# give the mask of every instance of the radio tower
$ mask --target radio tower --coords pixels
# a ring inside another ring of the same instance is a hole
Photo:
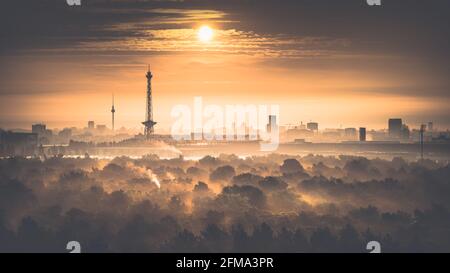
[[[153,76],[150,70],[150,66],[148,66],[148,71],[146,75],[147,81],[147,88],[146,109],[146,120],[142,123],[145,127],[145,138],[150,139],[154,132],[154,125],[156,125],[156,123],[153,119],[152,97],[152,93],[151,80]]]
[[[112,106],[111,110],[112,116],[112,129],[114,135],[115,123],[115,112],[116,112],[114,104],[114,94],[112,94]]]

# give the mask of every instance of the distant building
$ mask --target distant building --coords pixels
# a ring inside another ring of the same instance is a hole
[[[306,129],[292,128],[294,129],[288,129],[286,132],[286,136],[288,141],[295,141],[295,139],[303,139],[310,140],[314,135],[315,134],[311,131]]]
[[[402,119],[398,118],[391,118],[390,120],[389,118],[388,125],[389,137],[397,139],[401,137],[402,133],[402,125],[403,127]]]
[[[60,138],[60,141],[65,142],[69,142],[72,136],[72,129],[68,128],[66,128],[62,130],[58,133],[58,137]]]
[[[357,135],[357,129],[355,128],[345,128],[344,130],[344,134],[346,138],[351,139],[356,139]]]
[[[370,130],[372,131],[366,133],[369,135],[370,135],[371,140],[374,141],[388,141],[389,139],[387,130]]]
[[[96,129],[101,133],[105,132],[107,130],[107,126],[105,125],[100,125],[100,124],[96,126]]]
[[[409,127],[405,124],[402,125],[401,138],[404,140],[409,140],[410,138],[410,131]]]
[[[38,144],[38,135],[35,133],[28,133],[5,131],[0,131],[0,156],[30,156],[35,154],[37,150]]]
[[[307,123],[307,129],[311,130],[312,131],[318,131],[319,125],[317,122],[311,122]]]
[[[431,122],[428,122],[428,125],[427,129],[428,131],[433,132],[433,128],[434,130],[433,126],[433,122],[429,121]]]
[[[305,130],[307,129],[305,125],[304,125],[302,121],[301,124],[297,127],[296,128],[296,129],[300,129]]]
[[[366,128],[362,127],[360,127],[359,130],[359,141],[363,142],[366,141]]]
[[[93,130],[95,127],[95,122],[93,121],[88,121],[88,129]]]
[[[37,135],[41,135],[45,134],[46,129],[46,125],[44,124],[33,124],[32,127],[32,133],[39,134]]]
[[[322,133],[322,137],[327,138],[332,141],[336,141],[341,138],[341,131],[339,130],[332,129],[328,129]]]
[[[32,133],[37,134],[39,144],[50,144],[52,141],[53,133],[51,130],[47,129],[45,124],[33,124],[32,127]]]
[[[270,133],[274,130],[278,129],[277,128],[277,126],[276,115],[269,115],[269,123],[267,125],[267,132]]]

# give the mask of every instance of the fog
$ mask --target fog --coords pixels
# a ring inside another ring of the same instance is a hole
[[[450,252],[450,167],[448,161],[406,161],[400,157],[389,160],[349,156],[323,156],[317,155],[297,156],[272,154],[243,158],[233,155],[207,156],[197,160],[187,160],[183,158],[165,159],[150,154],[141,158],[117,157],[111,160],[86,157],[72,158],[53,157],[44,160],[38,159],[12,158],[0,160],[0,252],[66,252],[65,248],[67,241],[79,241],[84,252],[366,252],[366,243],[371,240],[380,241],[383,252]]]

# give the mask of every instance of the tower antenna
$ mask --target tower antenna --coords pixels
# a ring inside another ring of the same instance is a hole
[[[112,106],[111,110],[112,116],[112,128],[113,134],[114,136],[115,124],[115,111],[116,113],[114,102],[114,93],[112,93]]]
[[[145,126],[145,138],[150,139],[154,132],[154,125],[156,125],[156,123],[153,119],[152,95],[152,90],[151,81],[153,76],[150,70],[150,63],[148,66],[148,70],[146,75],[147,81],[147,86],[146,107],[146,118],[144,122],[141,123]]]

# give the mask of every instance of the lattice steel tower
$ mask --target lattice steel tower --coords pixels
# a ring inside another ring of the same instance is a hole
[[[153,76],[150,70],[150,66],[149,65],[148,70],[148,71],[146,75],[147,81],[147,98],[146,103],[147,101],[146,108],[146,120],[142,123],[145,127],[145,135],[148,140],[153,134],[154,132],[154,125],[156,125],[156,123],[153,119],[152,95],[152,93],[151,80]]]

